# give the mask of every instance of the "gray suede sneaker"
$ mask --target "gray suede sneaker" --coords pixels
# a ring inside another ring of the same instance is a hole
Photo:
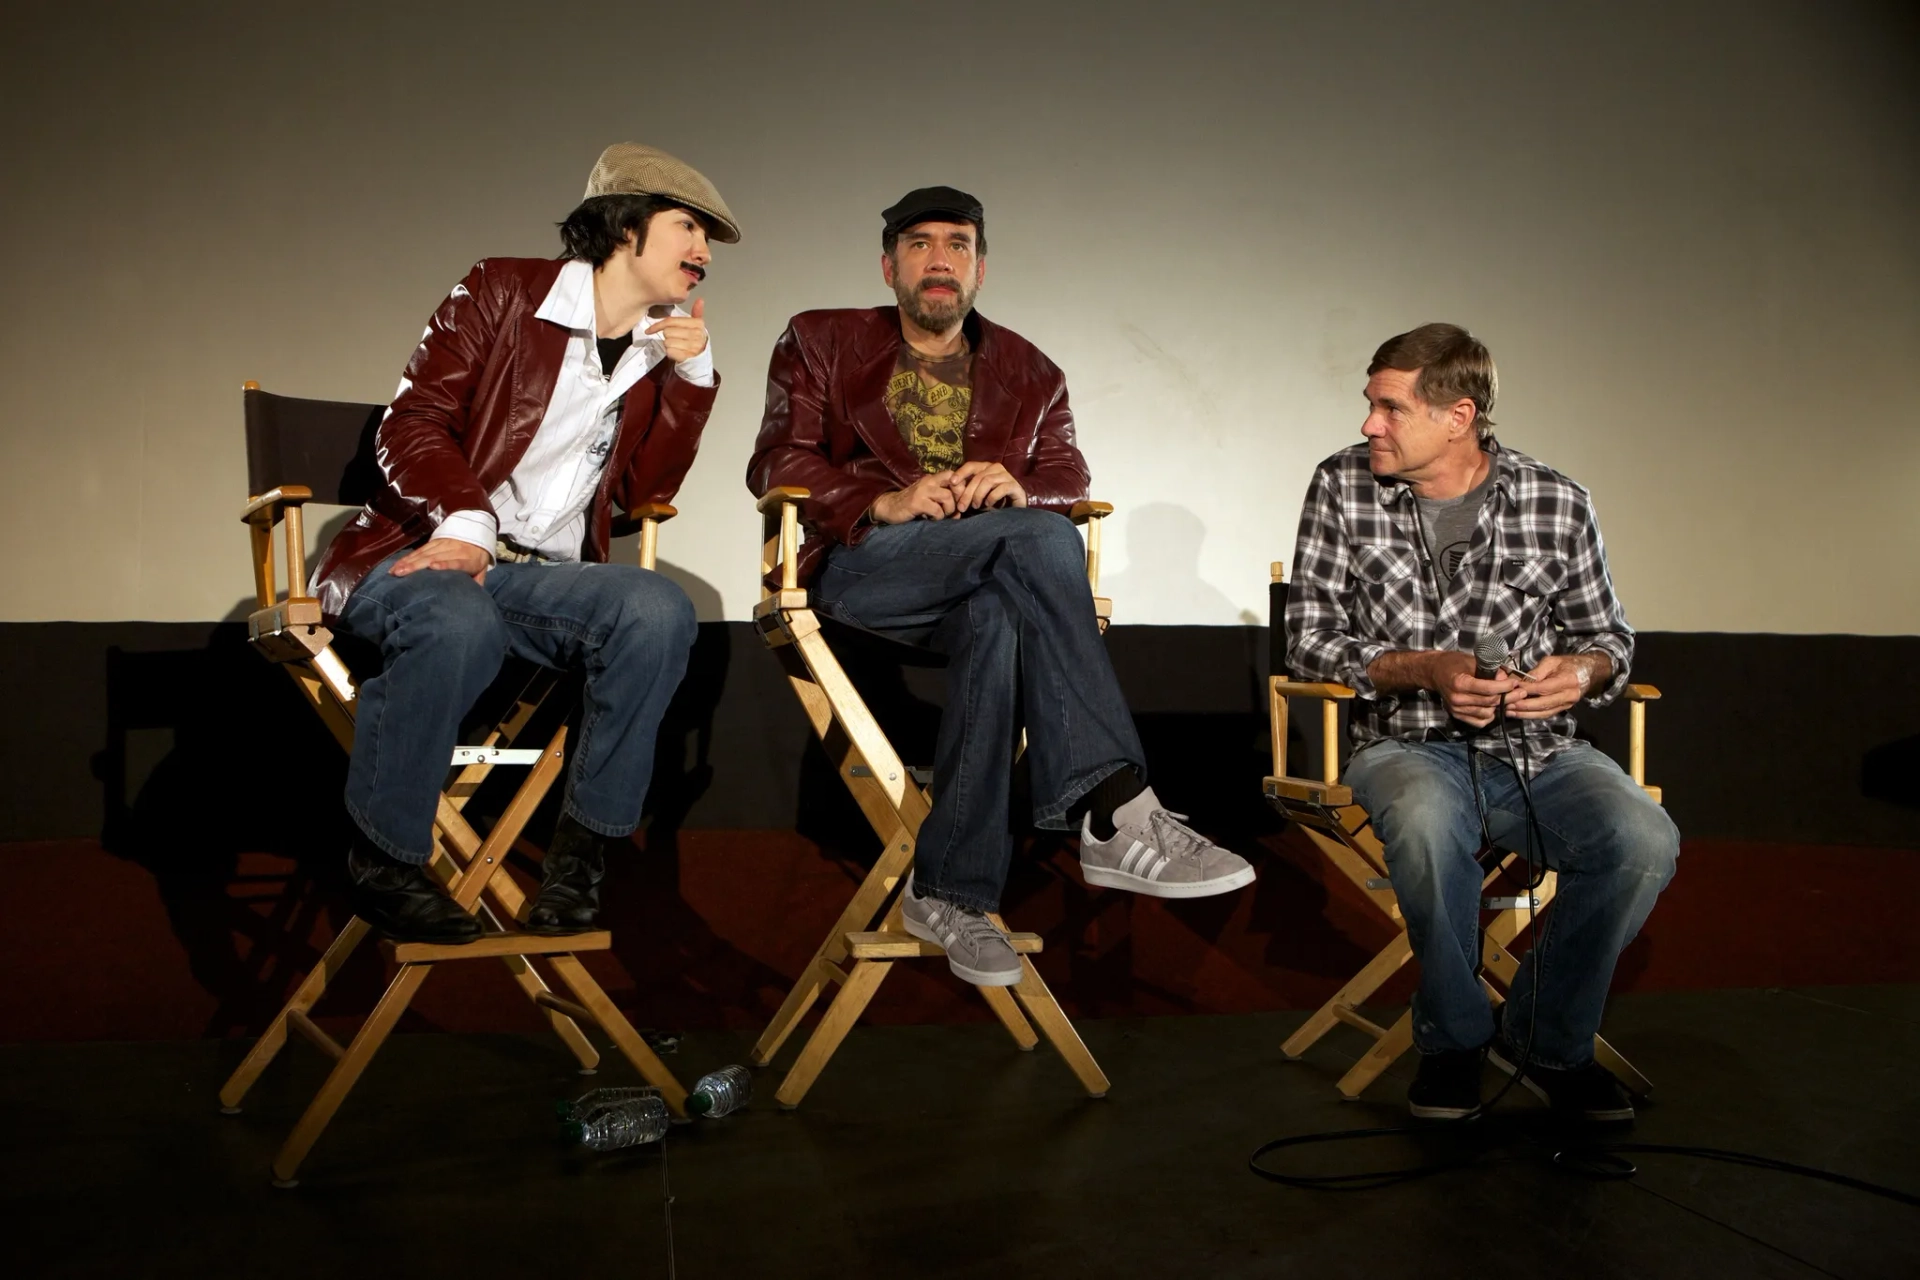
[[[1085,880],[1092,885],[1123,889],[1150,896],[1173,898],[1212,896],[1242,887],[1255,880],[1255,871],[1246,860],[1212,843],[1180,822],[1185,816],[1164,809],[1150,787],[1114,811],[1115,837],[1103,842],[1092,835],[1091,814],[1083,818],[1079,853]]]
[[[908,934],[940,946],[946,951],[952,972],[967,982],[983,986],[1013,986],[1022,979],[1022,962],[1002,931],[982,912],[916,894],[911,873],[902,892],[902,920]]]

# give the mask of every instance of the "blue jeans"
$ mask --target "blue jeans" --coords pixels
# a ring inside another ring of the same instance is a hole
[[[371,570],[346,603],[341,629],[380,646],[383,671],[361,685],[346,793],[347,810],[372,842],[402,861],[423,865],[431,854],[433,821],[462,719],[498,674],[508,653],[550,668],[584,668],[583,714],[565,796],[565,811],[586,827],[605,836],[625,836],[639,824],[661,719],[684,673],[696,630],[695,612],[683,591],[667,578],[636,566],[575,563],[501,563],[489,570],[483,587],[461,572],[431,569],[396,578],[388,572],[400,552]]]
[[[947,656],[947,705],[937,739],[931,810],[921,829],[915,852],[915,887],[922,893],[980,910],[996,910],[1013,852],[1009,813],[1011,771],[1020,730],[1025,727],[1036,826],[1070,830],[1067,814],[1076,801],[1105,777],[1128,765],[1146,776],[1142,748],[1101,638],[1086,577],[1086,551],[1079,534],[1064,515],[1011,507],[940,521],[917,521],[874,529],[858,546],[832,548],[813,596],[826,616]]]
[[[1526,1048],[1532,1019],[1532,1061],[1554,1069],[1588,1064],[1618,955],[1639,931],[1676,867],[1680,836],[1669,817],[1605,754],[1583,742],[1557,752],[1530,782],[1545,861],[1560,877],[1549,915],[1539,923],[1504,1012],[1503,1034],[1516,1048]],[[1413,1004],[1413,1040],[1422,1053],[1478,1048],[1495,1034],[1490,1004],[1478,981],[1482,876],[1474,857],[1483,842],[1465,743],[1383,739],[1357,750],[1344,777],[1383,842],[1391,880],[1422,972]],[[1502,760],[1482,754],[1477,767],[1489,834],[1501,850],[1528,850],[1526,809],[1514,771]]]

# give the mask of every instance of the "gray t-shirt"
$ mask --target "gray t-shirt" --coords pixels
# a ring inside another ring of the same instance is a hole
[[[1428,549],[1441,580],[1441,590],[1448,590],[1469,548],[1480,513],[1494,480],[1494,472],[1490,466],[1487,477],[1476,487],[1463,495],[1449,499],[1416,498]]]

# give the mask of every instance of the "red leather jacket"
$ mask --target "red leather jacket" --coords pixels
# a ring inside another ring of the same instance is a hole
[[[337,619],[347,599],[368,571],[396,550],[427,541],[444,518],[460,510],[492,510],[489,495],[506,481],[538,431],[558,377],[569,336],[566,328],[535,316],[565,261],[493,258],[478,262],[435,312],[404,373],[401,388],[377,431],[374,445],[387,485],[330,543],[314,575],[315,592],[328,619]],[[609,551],[612,502],[624,509],[672,498],[690,468],[719,385],[700,387],[674,374],[671,362],[662,361],[628,392],[609,461],[590,508],[583,559],[605,562]]]
[[[809,531],[798,565],[802,582],[809,580],[831,543],[856,544],[871,527],[862,518],[877,496],[909,485],[925,475],[883,404],[902,338],[897,307],[811,311],[794,317],[772,352],[763,422],[745,479],[757,498],[776,486],[800,486],[812,491],[801,512]],[[968,317],[965,328],[974,350],[971,408],[965,440],[965,459],[999,461],[1023,485],[1031,506],[1064,512],[1087,496],[1089,472],[1075,439],[1064,374],[1029,341],[975,313]]]

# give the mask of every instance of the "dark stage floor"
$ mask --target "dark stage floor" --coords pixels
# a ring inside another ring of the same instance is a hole
[[[749,1114],[673,1131],[663,1148],[581,1157],[555,1143],[550,1103],[583,1087],[557,1043],[509,1036],[401,1035],[390,1044],[308,1160],[299,1190],[273,1190],[266,1166],[321,1074],[322,1059],[298,1043],[261,1081],[240,1117],[218,1115],[213,1096],[241,1041],[11,1045],[0,1049],[6,1105],[0,1169],[0,1274],[11,1276],[411,1276],[832,1277],[1621,1276],[1920,1276],[1920,1210],[1806,1179],[1671,1156],[1645,1156],[1633,1181],[1596,1184],[1553,1171],[1525,1139],[1542,1117],[1529,1097],[1482,1126],[1498,1150],[1471,1168],[1380,1190],[1335,1196],[1268,1185],[1245,1170],[1255,1145],[1287,1132],[1400,1123],[1407,1061],[1362,1104],[1340,1103],[1331,1083],[1360,1042],[1343,1028],[1301,1063],[1285,1063],[1276,1047],[1300,1013],[1086,1021],[1082,1031],[1115,1083],[1109,1099],[1088,1101],[1046,1049],[1022,1056],[994,1025],[857,1028],[798,1113],[777,1111],[767,1076]],[[1738,1148],[1920,1190],[1920,986],[1627,994],[1615,1000],[1608,1033],[1659,1087],[1634,1140]],[[712,1030],[691,1034],[671,1062],[684,1079],[743,1054],[747,1037]],[[1418,1157],[1395,1138],[1323,1153],[1292,1168],[1353,1168]],[[628,1082],[624,1063],[595,1082]]]

